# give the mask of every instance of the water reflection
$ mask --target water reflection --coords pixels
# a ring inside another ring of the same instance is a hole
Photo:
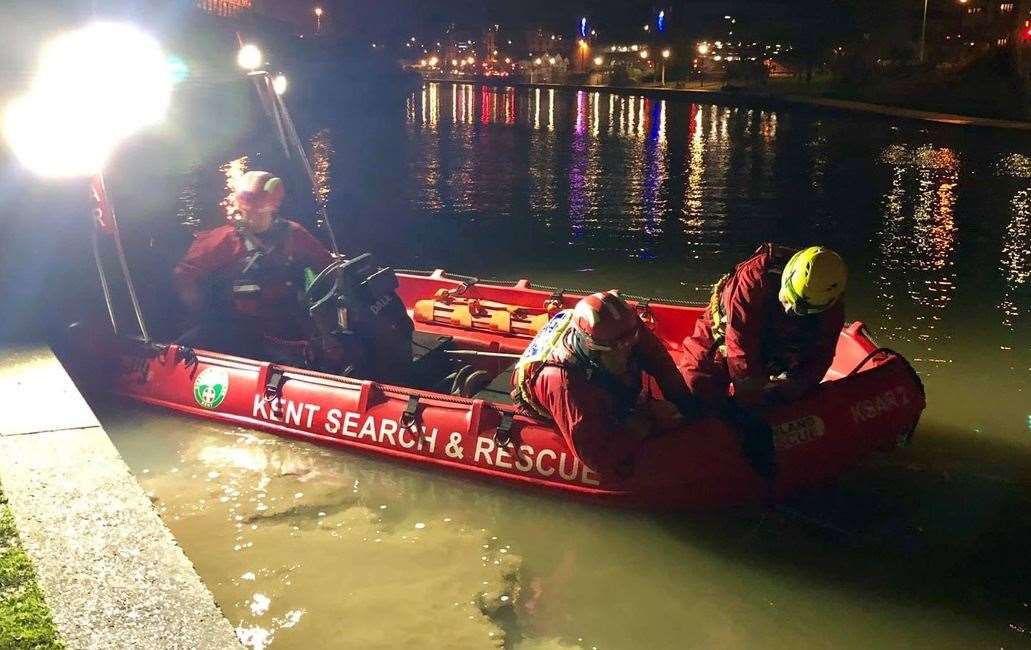
[[[331,162],[335,154],[335,150],[328,129],[322,129],[314,134],[311,139],[311,152],[310,157],[314,179],[313,196],[320,215],[326,214],[331,190]],[[320,229],[324,226],[321,215],[316,224]],[[410,118],[414,121],[414,115]]]
[[[884,223],[879,233],[878,254],[873,261],[884,316],[892,338],[919,344],[922,354],[914,357],[914,361],[936,364],[950,363],[951,357],[947,345],[952,337],[938,328],[955,292],[956,273],[954,262],[957,231],[954,212],[960,164],[957,154],[952,149],[921,146],[890,145],[883,152],[880,159],[891,171],[891,187],[884,199]]]
[[[543,216],[546,224],[550,226],[553,221],[558,205],[556,194],[557,190],[555,137],[554,129],[549,126],[546,130],[542,130],[541,121],[543,95],[549,96],[549,105],[553,106],[553,90],[544,93],[540,88],[535,88],[532,97],[534,120],[534,129],[530,138],[529,149],[528,172],[530,183],[530,191],[529,208],[535,213]],[[548,108],[549,121],[553,118],[553,108]]]
[[[1031,187],[1026,187],[1015,192],[1010,201],[1010,217],[1003,231],[1000,264],[1000,269],[1004,282],[1004,286],[999,306],[1004,327],[1012,331],[1016,326],[1029,312],[1028,297],[1027,293],[1031,276]],[[999,174],[1025,181],[1031,180],[1031,157],[1019,154],[1011,154],[1000,161],[998,168]]]
[[[219,167],[220,171],[225,176],[224,191],[219,206],[228,220],[237,220],[241,218],[237,211],[236,205],[232,198],[236,190],[238,181],[248,171],[249,163],[249,157],[245,155],[229,161]]]

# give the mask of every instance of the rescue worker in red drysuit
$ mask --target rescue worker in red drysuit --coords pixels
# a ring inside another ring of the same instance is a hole
[[[749,407],[798,399],[821,381],[831,364],[840,332],[844,324],[844,293],[847,277],[846,265],[836,252],[817,246],[796,250],[766,243],[714,286],[709,307],[698,320],[693,335],[684,341],[684,352],[679,365],[690,391],[708,407],[717,408],[725,402],[732,385],[735,405]]]
[[[524,410],[533,415],[554,421],[567,442],[587,466],[602,475],[625,477],[632,470],[633,454],[644,438],[674,424],[679,417],[696,418],[698,409],[672,359],[660,340],[649,330],[631,307],[614,290],[585,297],[573,309],[559,312],[535,338],[517,363],[513,378],[513,397]],[[666,402],[650,399],[642,394],[643,372],[654,378]]]
[[[265,171],[249,171],[239,179],[233,198],[241,218],[238,222],[221,226],[199,234],[174,270],[174,285],[181,299],[192,312],[200,315],[200,323],[180,338],[179,343],[238,355],[261,358],[282,354],[282,346],[270,346],[269,341],[275,339],[294,341],[308,338],[307,315],[301,308],[298,298],[304,287],[304,270],[309,267],[316,275],[333,260],[325,247],[300,224],[277,216],[285,194],[282,181]]]

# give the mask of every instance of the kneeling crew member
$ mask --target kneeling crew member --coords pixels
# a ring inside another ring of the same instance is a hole
[[[696,405],[667,350],[655,335],[645,327],[635,311],[613,290],[585,297],[573,309],[559,312],[533,340],[517,364],[513,379],[513,397],[524,410],[533,415],[554,421],[570,446],[591,469],[602,475],[625,476],[632,468],[633,454],[642,440],[658,428],[650,419],[642,393],[642,371],[655,379],[665,399],[674,404],[685,417],[696,418]]]
[[[680,367],[691,393],[711,407],[724,402],[732,384],[735,401],[743,407],[797,399],[820,383],[832,363],[839,334],[844,324],[844,293],[847,276],[846,264],[836,252],[815,245],[799,251],[766,243],[714,286],[709,307],[698,320],[693,335],[684,341],[684,354]]]
[[[191,311],[200,315],[200,324],[179,339],[184,345],[207,348],[242,356],[263,357],[268,350],[269,337],[287,340],[307,339],[307,316],[299,302],[299,292],[304,290],[304,268],[310,268],[316,274],[333,260],[325,247],[300,224],[277,216],[285,194],[282,181],[267,172],[251,171],[242,176],[233,197],[241,217],[240,221],[199,234],[174,271],[174,284],[181,299]]]

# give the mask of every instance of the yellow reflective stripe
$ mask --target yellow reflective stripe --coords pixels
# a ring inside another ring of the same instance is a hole
[[[549,360],[557,346],[572,323],[572,310],[563,310],[554,316],[548,323],[534,338],[527,347],[518,361],[514,370],[514,381],[522,405],[535,414],[545,418],[550,417],[543,405],[539,404],[533,396],[531,384],[542,364]]]

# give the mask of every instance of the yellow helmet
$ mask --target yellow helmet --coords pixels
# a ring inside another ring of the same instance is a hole
[[[812,246],[799,251],[790,258],[783,271],[779,295],[780,301],[796,313],[802,315],[818,313],[834,305],[844,293],[847,279],[847,268],[842,258],[835,251],[819,246]]]

